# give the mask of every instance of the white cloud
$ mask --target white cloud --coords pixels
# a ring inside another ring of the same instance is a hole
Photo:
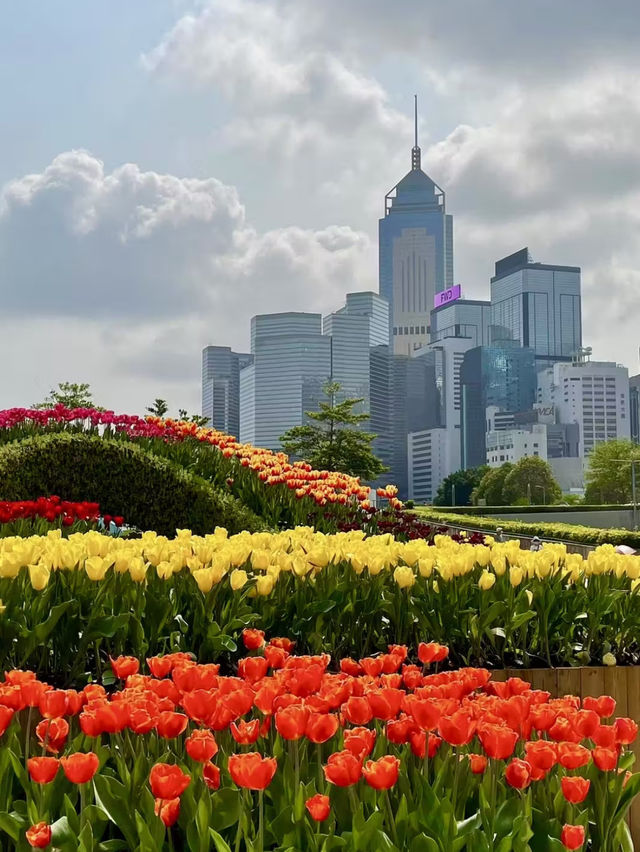
[[[250,316],[259,313],[286,310],[314,310],[325,313],[342,305],[346,291],[375,288],[375,252],[369,237],[344,225],[314,230],[292,227],[259,232],[248,223],[236,190],[214,179],[200,180],[144,172],[131,163],[107,173],[102,162],[83,150],[63,153],[40,173],[13,180],[0,193],[0,299],[4,308],[0,320],[0,348],[7,363],[18,338],[23,356],[0,390],[0,405],[33,402],[21,383],[25,375],[36,374],[44,392],[61,380],[86,379],[107,397],[138,384],[144,397],[162,394],[162,386],[186,385],[193,408],[194,387],[198,380],[200,349],[209,343],[247,347]],[[91,351],[85,359],[77,357],[85,348]],[[42,357],[45,350],[56,354],[55,358]]]

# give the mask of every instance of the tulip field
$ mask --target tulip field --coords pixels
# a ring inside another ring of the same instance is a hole
[[[59,407],[46,411],[0,411],[0,733],[0,849],[81,852],[192,850],[223,852],[378,852],[558,852],[565,849],[629,852],[634,848],[626,818],[640,786],[633,762],[638,723],[609,695],[557,696],[503,672],[520,668],[637,665],[640,652],[640,557],[619,555],[607,544],[583,558],[554,543],[534,553],[485,537],[454,536],[404,515],[392,485],[379,490],[385,510],[369,505],[369,490],[352,477],[320,471],[191,423]],[[184,494],[172,504],[170,489],[161,499],[181,524],[168,536],[161,516],[153,529],[137,527],[165,474]],[[229,531],[205,507],[250,526]],[[94,453],[101,442],[123,450],[104,463]],[[65,444],[48,441],[57,434],[75,436]],[[202,498],[198,515],[189,501]],[[128,499],[139,488],[142,500]]]

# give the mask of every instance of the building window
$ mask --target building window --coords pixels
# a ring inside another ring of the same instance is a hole
[[[407,335],[408,335],[409,332],[408,327],[404,327],[404,334]]]

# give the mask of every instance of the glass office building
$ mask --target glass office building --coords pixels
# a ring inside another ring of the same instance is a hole
[[[317,411],[323,396],[322,387],[331,375],[331,339],[322,334],[322,319],[320,314],[288,312],[253,317],[251,323],[251,351],[253,362],[240,371],[240,440],[273,450],[280,450],[280,437],[289,429],[305,422],[305,411]]]
[[[459,299],[431,310],[430,325],[431,331],[430,338],[432,343],[437,342],[449,337],[468,338],[472,341],[473,346],[485,346],[490,344],[489,330],[491,319],[491,302],[479,300]]]
[[[579,267],[533,263],[527,247],[495,263],[495,276],[491,280],[491,344],[498,344],[504,341],[513,341],[534,351],[538,369],[544,369],[558,361],[569,361],[582,345],[581,312],[581,271]]]
[[[377,436],[373,444],[373,450],[387,467],[391,465],[390,357],[389,348],[389,305],[383,298],[372,292],[347,293],[345,306],[323,318],[323,333],[330,338],[331,368],[331,378],[341,385],[340,398],[362,398],[362,403],[353,411],[369,414],[369,418],[361,426]]]
[[[435,294],[453,285],[453,221],[451,215],[446,214],[444,192],[421,168],[421,153],[418,145],[416,128],[415,146],[412,150],[411,171],[385,196],[385,215],[379,222],[379,293],[390,303],[390,333],[394,354],[411,355],[414,349],[428,342],[430,313],[433,307]]]
[[[477,347],[468,351],[464,356],[460,371],[461,397],[461,468],[467,469],[486,464],[487,407],[493,406],[503,411],[512,412],[524,411],[532,407],[536,398],[537,387],[534,350],[527,347],[519,347],[516,342],[488,347]]]
[[[209,425],[235,437],[239,437],[240,419],[240,370],[252,361],[252,356],[233,352],[230,347],[208,346],[202,352],[202,416],[207,417]]]

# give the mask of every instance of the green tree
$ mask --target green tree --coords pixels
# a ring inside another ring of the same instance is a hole
[[[561,489],[555,479],[548,463],[537,456],[521,458],[505,478],[503,488],[503,497],[506,505],[524,501],[539,504],[550,504],[558,501],[562,495]]]
[[[186,409],[178,409],[178,419],[183,421],[192,422],[199,426],[203,426],[208,424],[208,419],[206,416],[194,414],[189,415]]]
[[[58,405],[62,405],[70,409],[96,407],[93,402],[92,394],[89,383],[59,382],[57,389],[52,389],[47,397],[41,402],[34,404],[31,408],[38,409],[47,409]]]
[[[619,439],[596,444],[589,457],[589,466],[586,477],[585,503],[629,503],[632,498],[632,469],[631,460],[636,459],[639,463],[635,464],[638,481],[638,486],[640,490],[640,447],[629,440]]]
[[[434,501],[434,505],[443,506],[459,506],[470,505],[472,492],[478,487],[482,479],[488,470],[488,466],[484,465],[477,468],[456,471],[445,478],[440,485]]]
[[[478,487],[474,492],[473,497],[475,504],[480,499],[484,499],[487,506],[500,506],[505,505],[504,498],[504,483],[506,478],[515,466],[511,462],[507,462],[499,467],[490,469],[483,477]]]
[[[169,406],[166,400],[160,398],[156,398],[151,406],[147,407],[146,411],[155,416],[160,417],[164,417],[167,413],[169,409]]]
[[[370,417],[367,413],[356,414],[352,409],[364,400],[357,398],[348,398],[341,401],[336,400],[342,386],[336,382],[327,382],[322,389],[328,401],[321,402],[319,412],[305,412],[311,422],[288,430],[281,438],[282,448],[286,453],[303,458],[316,469],[341,472],[369,480],[373,480],[388,469],[374,454],[371,446],[376,435],[356,428]]]

